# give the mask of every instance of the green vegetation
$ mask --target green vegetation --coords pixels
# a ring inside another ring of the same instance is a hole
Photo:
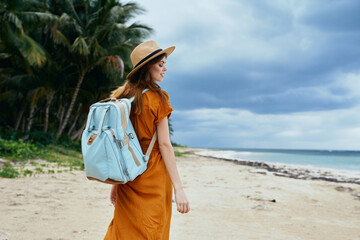
[[[23,176],[28,176],[26,175],[32,176],[33,173],[34,172],[28,169],[25,169],[23,172]]]
[[[175,150],[174,152],[176,157],[180,157],[185,155],[188,153],[184,152],[180,152]]]
[[[186,148],[189,146],[183,145],[181,145],[174,142],[172,142],[172,146],[175,147],[182,148]]]
[[[72,149],[68,147],[65,147],[59,144],[57,145],[53,144],[45,146],[40,144],[36,144],[28,142],[24,142],[23,140],[6,140],[0,137],[0,157],[8,160],[2,168],[0,166],[0,177],[13,178],[23,175],[24,176],[32,176],[33,174],[48,173],[55,173],[55,169],[50,169],[44,170],[44,168],[62,168],[57,172],[67,171],[63,168],[68,168],[69,171],[76,170],[83,170],[84,166],[83,159],[80,151],[80,147],[76,149]],[[33,170],[28,169],[24,169],[26,162],[28,166],[33,168]],[[48,162],[46,163],[39,163],[36,159]]]
[[[0,170],[0,177],[9,178],[14,178],[18,177],[20,173],[19,172],[19,171],[12,166],[9,162],[6,162],[4,167]]]
[[[17,141],[11,140],[7,140],[0,138],[0,152],[1,156],[17,162],[26,159],[24,160],[40,157],[38,158],[44,157],[46,156],[46,152],[40,149],[36,146],[34,144],[26,143],[21,139]]]
[[[178,157],[182,156],[182,153],[177,151],[174,151],[175,156]]]
[[[2,111],[0,121],[0,130],[4,139],[10,140],[16,140],[20,138],[24,140],[33,139],[43,144],[58,144],[54,140],[65,138],[77,141],[81,137],[89,107],[93,103],[108,96],[111,91],[124,82],[126,74],[131,70],[130,54],[133,48],[141,42],[151,33],[152,29],[145,25],[138,23],[133,18],[145,11],[134,2],[123,3],[119,0],[70,0],[66,1],[44,0],[1,0],[0,5],[0,107]],[[21,150],[17,149],[17,154],[31,157],[38,149],[31,149]]]

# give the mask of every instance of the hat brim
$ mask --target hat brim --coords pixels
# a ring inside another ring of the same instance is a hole
[[[172,47],[167,48],[163,50],[158,53],[157,53],[150,58],[143,62],[135,68],[127,75],[127,79],[128,79],[143,66],[150,61],[158,56],[159,56],[165,53],[167,56],[167,57],[174,51],[175,47],[176,46],[172,46]]]

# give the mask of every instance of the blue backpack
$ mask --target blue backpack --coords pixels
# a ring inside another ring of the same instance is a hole
[[[109,98],[91,105],[87,120],[86,128],[83,131],[81,143],[86,175],[89,180],[97,180],[101,182],[115,184],[124,184],[135,179],[139,175],[143,173],[146,169],[150,154],[157,138],[157,131],[153,136],[146,154],[144,155],[130,119],[131,103],[135,97],[129,99],[125,98],[121,99]],[[149,89],[146,89],[142,92],[144,93]]]

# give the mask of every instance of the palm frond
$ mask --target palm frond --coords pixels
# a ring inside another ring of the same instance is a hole
[[[129,20],[137,15],[141,14],[145,12],[146,12],[144,8],[140,7],[137,3],[133,2],[126,3],[128,4],[123,5],[123,8],[125,13],[123,21],[125,22]]]
[[[110,55],[112,56],[107,56],[99,58],[99,59],[96,63],[96,65],[98,65],[102,66],[106,73],[107,74],[109,75],[118,74],[120,73],[120,77],[122,78],[124,73],[125,65],[124,67],[124,62],[120,56],[116,55]]]
[[[16,28],[18,32],[19,30],[20,37],[23,33],[23,29],[22,22],[17,16],[17,15],[12,12],[5,12],[4,16],[3,14],[5,20],[9,23],[13,24]]]
[[[145,25],[136,22],[127,27],[124,33],[126,35],[126,39],[143,39],[148,37],[153,31],[153,29]]]
[[[10,57],[12,56],[8,53],[0,53],[0,60],[6,59]]]
[[[65,0],[66,5],[65,3],[64,5],[65,9],[64,8],[65,12],[66,13],[76,20],[79,25],[82,25],[82,23],[74,7],[73,2],[72,0]]]
[[[103,56],[108,53],[107,49],[101,46],[96,39],[92,42],[91,48],[92,50],[92,54],[94,57]]]
[[[47,89],[45,87],[41,86],[39,87],[38,87],[29,91],[30,105],[31,106],[33,106],[39,99],[43,97],[47,97],[48,93]]]
[[[55,43],[60,44],[61,44],[70,48],[71,46],[71,44],[64,34],[59,30],[56,27],[56,25],[51,28],[51,36],[53,39]]]
[[[137,30],[141,31],[148,32],[148,34],[152,33],[153,31],[153,29],[152,28],[137,22],[134,22],[134,23],[127,27],[127,31]]]
[[[58,21],[59,17],[53,14],[45,12],[20,12],[22,13],[18,13],[18,17],[21,18],[22,21],[27,24],[32,24],[41,25],[43,24],[52,25]]]
[[[106,17],[106,21],[109,22],[116,22],[120,20],[120,19],[124,17],[125,13],[124,8],[121,6],[116,5],[118,6],[113,6],[108,12],[107,16]]]
[[[86,42],[86,38],[80,36],[78,37],[77,37],[72,45],[71,49],[75,52],[80,54],[81,55],[86,56],[90,54],[90,50],[88,44]]]
[[[41,66],[45,63],[46,59],[46,54],[44,49],[39,44],[26,34],[23,34],[23,36],[20,41],[18,45],[19,50],[24,58],[30,65],[37,66]]]
[[[64,27],[71,28],[73,30],[74,30],[79,34],[83,34],[83,28],[78,23],[76,20],[66,13],[63,13],[60,17],[58,23],[59,23],[59,27],[66,28]]]

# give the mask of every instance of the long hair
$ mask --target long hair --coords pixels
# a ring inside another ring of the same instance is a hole
[[[149,73],[149,68],[154,64],[160,61],[167,54],[162,54],[153,59],[147,63],[134,73],[130,78],[126,80],[125,84],[112,91],[110,95],[111,98],[130,98],[136,96],[132,104],[131,114],[142,114],[142,91],[147,88],[152,91],[158,93],[161,97],[161,101],[162,103],[168,100],[169,97],[167,93],[161,90],[160,86],[153,80],[152,81],[151,76]]]

